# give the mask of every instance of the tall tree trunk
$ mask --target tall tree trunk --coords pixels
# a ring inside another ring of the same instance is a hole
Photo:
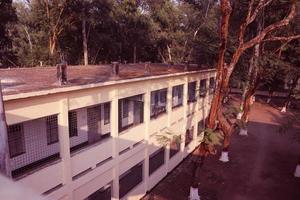
[[[167,45],[167,49],[168,53],[169,62],[172,62],[171,49],[169,45]]]
[[[82,26],[82,30],[83,46],[84,61],[84,65],[87,66],[88,64],[88,46],[87,41],[86,26],[86,17],[84,13],[84,10],[83,12]]]
[[[137,54],[136,50],[137,51],[136,43],[134,43],[133,52],[133,63],[136,63]]]
[[[1,82],[0,84],[0,173],[1,173],[6,176],[10,177],[11,175],[9,163],[9,153],[7,131],[7,127],[5,115],[4,104],[2,91]]]
[[[220,104],[223,98],[223,92],[224,88],[228,87],[228,84],[226,87],[224,80],[226,79],[227,73],[227,65],[224,58],[227,47],[228,40],[228,36],[229,20],[232,10],[231,6],[229,1],[221,1],[221,10],[222,14],[221,25],[221,45],[219,51],[217,67],[216,86],[214,97],[213,97],[209,116],[208,121],[208,128],[214,129],[215,125],[215,121],[217,118],[217,112],[220,108]]]

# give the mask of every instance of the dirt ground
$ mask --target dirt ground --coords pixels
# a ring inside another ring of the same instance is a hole
[[[199,177],[200,182],[199,191],[202,200],[300,200],[300,179],[293,176],[300,152],[300,143],[297,143],[294,138],[295,132],[300,130],[300,124],[298,124],[287,133],[283,135],[278,133],[278,129],[289,114],[282,114],[277,109],[266,104],[257,102],[254,106],[250,116],[249,132],[247,137],[243,137],[236,134],[232,137],[232,141],[229,154],[230,158],[230,163],[223,163],[218,160],[220,154],[208,157]],[[174,170],[150,192],[142,200],[187,200],[191,178],[190,168],[191,164],[190,157],[188,157]]]

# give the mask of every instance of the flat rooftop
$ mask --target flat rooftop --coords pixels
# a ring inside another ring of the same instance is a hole
[[[77,86],[100,83],[111,81],[111,65],[93,65],[85,66],[79,65],[81,66],[67,66],[67,72],[68,84],[61,86],[59,85],[56,76],[57,72],[56,67],[44,67],[22,68],[18,68],[0,69],[0,77],[4,96],[47,90],[58,88],[66,88],[73,86]],[[116,82],[122,80],[154,76],[196,71],[206,70],[209,68],[204,66],[190,65],[187,71],[184,70],[184,65],[170,65],[169,68],[167,64],[150,64],[151,73],[145,73],[144,63],[140,64],[121,64],[120,67],[119,78],[112,80]]]

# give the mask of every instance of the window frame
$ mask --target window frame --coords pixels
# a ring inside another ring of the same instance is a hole
[[[172,87],[172,109],[183,106],[183,93],[184,87],[182,86],[184,86],[182,83],[181,85],[177,85]],[[180,103],[179,103],[175,105],[174,102],[174,98],[177,96],[179,102],[179,98],[180,99]]]
[[[21,123],[17,124],[10,125],[7,127],[8,139],[8,145],[10,158],[13,158],[21,155],[26,153],[26,148],[24,132],[24,127],[23,123]],[[14,132],[14,133],[18,132],[19,135],[17,139],[13,139],[11,134]],[[12,144],[16,145],[14,147],[16,153],[15,152],[12,156]],[[13,131],[10,129],[16,128],[17,126],[19,130],[17,131]],[[15,143],[12,143],[13,142]]]
[[[103,121],[104,125],[110,124],[110,114],[111,106],[110,102],[107,102],[103,104],[103,119],[104,117]]]
[[[58,129],[58,116],[56,115],[51,115],[46,117],[46,125],[47,141],[47,145],[51,145],[56,143],[59,142]],[[49,124],[51,123],[56,123],[54,124]]]
[[[167,92],[168,92],[167,88],[164,88],[162,89],[151,91],[150,98],[150,119],[153,119],[157,117],[162,114],[166,113],[167,111]],[[156,108],[154,107],[159,108],[157,112],[156,113],[154,112],[156,111],[152,110]],[[160,104],[166,104],[163,106],[159,107]]]
[[[199,97],[201,98],[205,98],[207,94],[207,79],[202,79],[200,80],[199,91]],[[203,85],[200,83],[205,83]],[[203,91],[204,93],[205,94],[202,93]],[[203,86],[205,87],[202,87]]]
[[[69,135],[70,139],[72,137],[77,137],[78,135],[78,131],[77,116],[77,111],[75,110],[73,111],[69,111],[68,114],[68,119],[69,125],[68,123],[69,129]],[[74,122],[75,122],[75,126],[74,123],[72,126],[71,123]]]
[[[188,96],[187,100],[188,98],[187,102],[190,103],[197,101],[196,90],[197,85],[197,81],[191,81],[193,82],[189,82],[188,85]],[[190,91],[191,93],[191,88],[192,86],[192,91],[195,91],[193,92],[193,96],[194,97],[190,98],[191,96]]]

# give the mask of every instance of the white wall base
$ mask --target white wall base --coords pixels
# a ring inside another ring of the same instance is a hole
[[[222,151],[221,156],[219,159],[220,161],[225,162],[229,162],[229,159],[228,152]]]
[[[239,134],[241,136],[248,136],[247,129],[245,129],[241,128]]]
[[[200,200],[200,197],[198,192],[198,188],[196,188],[190,187],[190,193],[189,200]]]
[[[287,110],[286,109],[288,108],[284,107],[281,109],[282,114],[283,113],[286,113]]]
[[[294,176],[300,178],[300,164],[298,164],[294,173]]]
[[[237,115],[236,119],[241,120],[243,113],[244,112],[239,112]]]

